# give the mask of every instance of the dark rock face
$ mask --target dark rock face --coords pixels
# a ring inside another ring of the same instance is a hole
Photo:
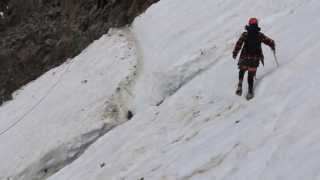
[[[4,18],[0,17],[0,105],[5,101],[11,99],[11,94],[22,86],[38,77],[48,70],[61,64],[68,58],[76,55],[94,40],[107,32],[110,27],[120,27],[132,22],[134,18],[145,10],[152,4],[160,0],[0,0],[0,12],[4,12]]]

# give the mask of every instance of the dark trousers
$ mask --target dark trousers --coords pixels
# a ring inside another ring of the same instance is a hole
[[[248,81],[249,89],[249,93],[253,93],[254,80],[255,74],[256,76],[256,71],[250,71],[249,69],[248,74]],[[237,85],[242,87],[242,83],[244,78],[245,73],[247,70],[248,69],[244,69],[240,68],[239,73],[239,82],[240,83]]]

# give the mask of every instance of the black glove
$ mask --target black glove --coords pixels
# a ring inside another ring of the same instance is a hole
[[[233,57],[232,55],[233,59],[235,59],[237,58],[237,54],[235,53],[233,53]]]

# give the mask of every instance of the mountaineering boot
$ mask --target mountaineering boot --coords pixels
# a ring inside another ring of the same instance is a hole
[[[242,94],[242,83],[239,82],[236,92],[236,95],[241,96]]]
[[[254,96],[254,93],[251,91],[249,91],[246,97],[247,100],[251,100]]]
[[[242,87],[240,86],[239,85],[236,91],[236,95],[241,96],[242,94]]]

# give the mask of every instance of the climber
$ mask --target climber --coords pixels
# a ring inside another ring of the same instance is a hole
[[[254,97],[254,80],[258,66],[259,66],[260,62],[264,65],[264,58],[262,50],[261,43],[268,45],[275,53],[275,42],[264,34],[260,32],[260,28],[258,25],[258,18],[250,18],[248,25],[245,26],[246,32],[243,32],[241,36],[237,42],[233,51],[233,59],[236,59],[239,52],[241,49],[241,54],[238,62],[239,72],[239,81],[237,89],[236,94],[240,96],[242,95],[242,84],[244,76],[246,71],[248,71],[248,83],[249,87],[247,97],[248,101]]]

